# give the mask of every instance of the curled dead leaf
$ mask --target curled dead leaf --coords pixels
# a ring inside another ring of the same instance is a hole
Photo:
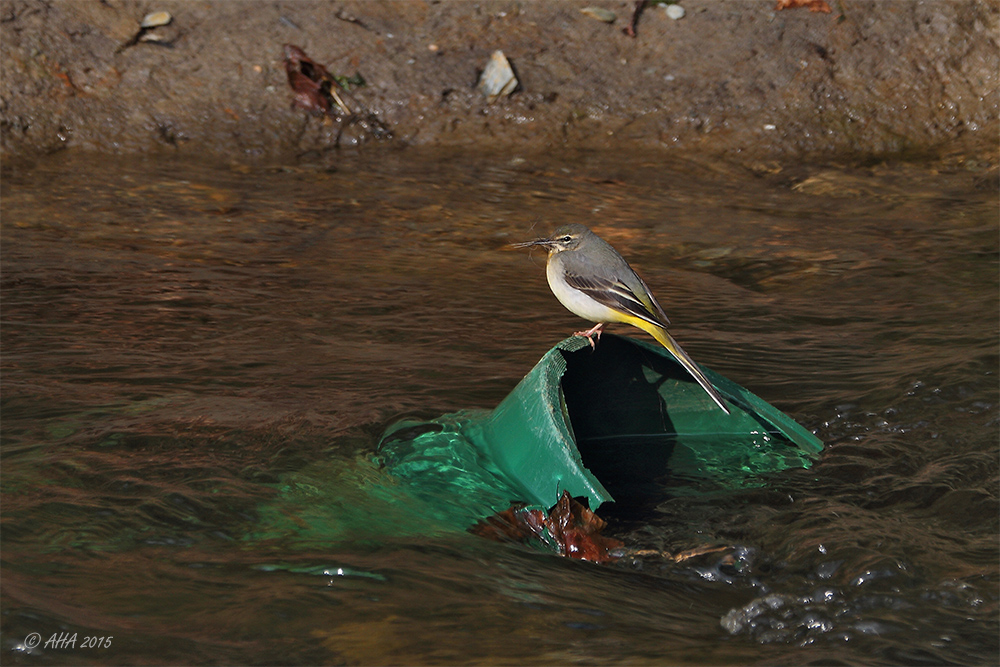
[[[470,528],[470,532],[483,537],[499,541],[514,541],[523,543],[540,540],[554,546],[561,555],[597,563],[604,563],[617,559],[623,546],[621,541],[600,534],[607,524],[591,510],[564,491],[560,499],[547,515],[541,510],[515,506],[486,518]]]
[[[777,11],[796,8],[806,7],[812,12],[831,13],[831,9],[826,0],[778,0],[775,9]]]
[[[324,115],[342,123],[336,139],[338,144],[344,128],[353,126],[359,128],[364,136],[379,139],[392,138],[392,132],[376,115],[367,109],[348,92],[348,86],[364,86],[364,79],[357,74],[350,78],[331,75],[325,67],[311,59],[301,48],[291,44],[285,44],[284,49],[286,75],[294,96],[292,106],[319,115]]]

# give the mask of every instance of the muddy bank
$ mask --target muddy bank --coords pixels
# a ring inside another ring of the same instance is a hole
[[[283,62],[283,44],[296,44],[338,76],[360,73],[367,83],[356,96],[395,132],[392,143],[519,147],[673,147],[758,156],[837,154],[914,154],[951,150],[997,153],[1000,5],[994,1],[878,2],[830,0],[831,13],[775,9],[772,0],[746,1],[683,0],[684,18],[672,21],[659,6],[646,8],[634,39],[623,34],[634,3],[593,0],[586,2],[256,2],[4,1],[0,8],[0,136],[5,157],[76,148],[115,152],[167,151],[248,159],[331,149],[340,127],[294,108]],[[521,83],[517,93],[490,106],[474,87],[478,74],[496,48],[510,57]],[[146,12],[170,11],[173,23],[156,29],[160,43],[141,42],[126,48]],[[613,24],[602,23],[579,11],[596,5],[617,14]],[[350,145],[364,135],[348,127],[340,141]]]

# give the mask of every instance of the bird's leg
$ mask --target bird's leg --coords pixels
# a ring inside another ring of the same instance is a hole
[[[606,323],[599,323],[587,331],[574,332],[574,336],[581,336],[587,338],[593,350],[596,349],[596,344],[594,339],[595,335],[599,341],[602,331],[602,330]]]

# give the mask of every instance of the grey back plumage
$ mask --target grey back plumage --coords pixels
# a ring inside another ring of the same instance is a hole
[[[560,263],[568,284],[608,307],[623,311],[656,325],[665,328],[669,325],[669,319],[644,282],[613,247],[582,224],[571,224],[559,227],[551,236],[555,240],[568,236],[574,237],[574,241],[567,245],[566,249],[555,254],[550,260]]]

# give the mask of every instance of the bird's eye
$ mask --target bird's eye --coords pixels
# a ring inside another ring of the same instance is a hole
[[[572,240],[572,236],[568,235],[566,235],[559,240],[562,242],[568,242]]]

